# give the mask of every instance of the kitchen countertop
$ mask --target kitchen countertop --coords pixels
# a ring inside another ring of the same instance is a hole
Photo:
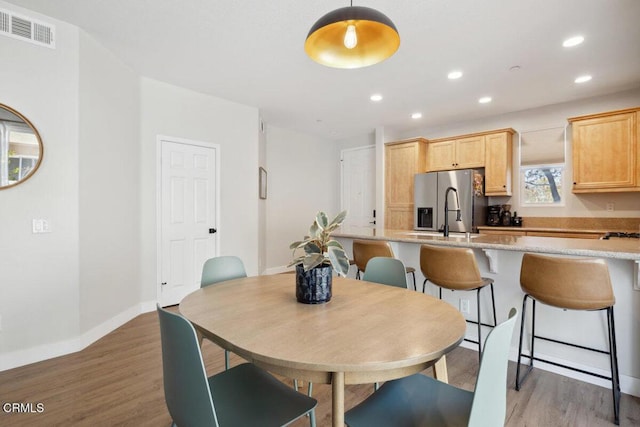
[[[559,233],[577,233],[592,234],[603,235],[612,230],[597,230],[591,229],[569,228],[560,228],[538,227],[514,226],[478,226],[478,230],[492,230],[509,231],[536,232]],[[624,230],[627,232],[632,232],[628,230]]]
[[[380,228],[358,227],[341,227],[333,233],[334,237],[342,238],[383,240],[418,244],[427,243],[446,246],[513,251],[583,256],[635,260],[640,260],[640,239],[613,239],[609,240],[545,237],[501,235],[486,235],[472,233],[468,240],[464,234],[454,233],[447,237],[431,232],[425,232],[406,230],[389,230]],[[504,227],[508,228],[522,228],[520,227]]]

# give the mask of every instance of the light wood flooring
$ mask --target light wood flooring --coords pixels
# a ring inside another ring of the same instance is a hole
[[[0,426],[170,426],[171,420],[164,402],[159,330],[156,312],[139,316],[80,352],[6,371],[0,373],[0,403],[31,403],[44,405],[44,413],[10,413],[0,410]],[[611,390],[536,369],[530,376],[520,392],[513,390],[515,366],[511,364],[509,372],[507,415],[506,426],[613,426]],[[477,371],[477,353],[464,348],[458,348],[448,355],[449,381],[458,387],[472,389]],[[331,397],[329,385],[315,384],[313,396],[318,399],[317,418],[319,427],[330,426]],[[620,426],[640,426],[640,398],[622,395]],[[203,354],[208,372],[212,374],[223,370],[223,351],[206,340],[203,346]],[[347,409],[358,403],[372,392],[372,385],[347,386],[344,405]],[[294,426],[309,426],[306,419],[297,421]],[[232,365],[242,361],[232,355]]]

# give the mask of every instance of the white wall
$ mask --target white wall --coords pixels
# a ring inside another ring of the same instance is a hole
[[[559,104],[490,117],[484,119],[435,127],[425,127],[416,131],[399,133],[399,139],[421,136],[431,139],[510,127],[519,132],[566,126],[567,118],[584,115],[640,106],[640,88],[615,94]],[[571,135],[569,130],[567,151],[565,200],[566,204],[561,207],[523,207],[519,205],[518,134],[514,136],[513,181],[513,197],[490,197],[490,204],[510,203],[512,207],[511,211],[518,211],[518,215],[525,217],[534,216],[566,217],[570,216],[585,217],[640,217],[640,196],[636,193],[618,193],[573,195],[570,190],[572,165],[571,158]],[[613,212],[606,211],[606,205],[612,201],[616,207]]]
[[[57,29],[57,49],[50,49],[1,36],[0,43],[4,66],[0,67],[0,102],[12,107],[27,117],[39,131],[44,145],[44,156],[42,164],[34,176],[24,183],[0,192],[0,315],[2,319],[2,330],[0,334],[0,370],[8,353],[71,339],[79,333],[78,206],[78,48],[78,31],[75,27],[29,12],[29,15],[55,25]],[[51,234],[31,234],[32,218],[44,218],[50,221]],[[26,10],[0,1],[0,7],[22,13]],[[30,353],[21,353],[27,364],[32,357]]]
[[[142,301],[155,301],[157,289],[156,230],[156,174],[157,136],[162,135],[220,144],[221,186],[220,207],[221,217],[217,226],[221,255],[236,255],[243,259],[248,275],[258,274],[259,231],[258,222],[258,162],[259,138],[258,133],[259,113],[257,109],[188,90],[147,78],[141,78],[141,90],[140,141],[141,145],[140,178],[141,225],[140,229],[141,249],[141,261]]]
[[[80,32],[80,43],[79,115],[80,121],[79,144],[79,212],[80,322],[83,333],[140,303],[140,244],[138,233],[140,220],[139,199],[139,175],[140,155],[139,132],[139,77],[87,34]]]
[[[339,212],[340,204],[340,170],[338,145],[334,142],[317,137],[269,125],[267,129],[267,163],[268,179],[267,228],[267,267],[275,271],[289,263],[292,255],[288,244],[303,238],[308,231],[318,211],[325,211],[330,218]]]

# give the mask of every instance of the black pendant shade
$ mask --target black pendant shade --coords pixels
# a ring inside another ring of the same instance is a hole
[[[394,54],[400,45],[400,37],[394,24],[387,16],[372,8],[353,6],[348,6],[330,12],[319,19],[312,27],[308,34],[305,44],[305,51],[314,61],[327,66],[337,68],[359,68],[369,66],[381,62]],[[351,34],[347,35],[348,30]]]

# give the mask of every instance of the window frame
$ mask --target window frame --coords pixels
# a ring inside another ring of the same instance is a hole
[[[521,207],[533,208],[538,207],[562,207],[566,206],[567,188],[567,157],[568,153],[567,142],[567,138],[568,124],[563,126],[558,126],[519,132],[518,159],[519,203]],[[552,163],[532,164],[522,165],[522,152],[523,134],[538,132],[563,128],[563,148],[564,154],[563,158],[564,162]],[[561,168],[561,187],[559,191],[560,201],[556,203],[555,202],[537,203],[525,200],[525,170],[536,169],[543,169],[546,168]]]

